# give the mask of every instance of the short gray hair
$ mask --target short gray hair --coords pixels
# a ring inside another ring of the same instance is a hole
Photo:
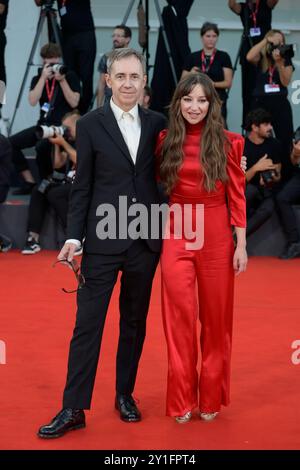
[[[141,63],[144,75],[145,73],[146,75],[146,62],[144,57],[143,54],[132,48],[119,48],[115,49],[109,54],[107,62],[107,71],[109,75],[111,73],[111,69],[114,62],[117,61],[130,57],[134,57]]]

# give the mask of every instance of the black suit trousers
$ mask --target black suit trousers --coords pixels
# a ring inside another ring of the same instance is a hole
[[[93,254],[84,253],[82,261],[82,273],[85,277],[86,283],[84,287],[78,291],[77,301],[78,307],[75,327],[70,347],[67,380],[63,400],[63,408],[89,409],[91,402],[105,320],[112,292],[120,270],[122,272],[119,305],[120,310],[119,339],[116,364],[116,392],[127,395],[133,392],[140,358],[146,332],[146,320],[149,304],[153,279],[159,258],[159,253],[151,252],[144,240],[135,240],[125,252],[113,255]]]

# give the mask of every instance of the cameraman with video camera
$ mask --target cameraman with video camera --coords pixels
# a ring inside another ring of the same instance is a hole
[[[292,259],[300,256],[300,234],[297,227],[297,220],[292,205],[300,203],[300,127],[298,127],[295,133],[291,155],[291,162],[293,166],[293,174],[291,178],[277,195],[277,206],[283,229],[286,235],[287,240],[287,244],[283,252],[279,257],[281,259]]]
[[[39,70],[38,75],[32,78],[29,96],[29,101],[32,106],[40,105],[40,117],[37,125],[53,126],[51,125],[59,126],[64,115],[77,107],[80,99],[80,85],[79,80],[74,72],[66,70],[61,64],[61,51],[57,44],[50,43],[43,46],[40,53],[43,60],[43,68]],[[46,178],[51,174],[53,169],[52,162],[52,152],[53,146],[47,138],[39,139],[36,132],[36,125],[22,131],[10,137],[10,141],[13,149],[13,161],[17,170],[23,177],[25,181],[25,186],[14,193],[19,194],[30,194],[35,183],[28,166],[27,161],[22,151],[24,149],[36,146],[36,161],[41,179]]]
[[[54,166],[55,170],[49,178],[42,180],[41,184],[33,189],[30,202],[27,230],[28,234],[27,239],[21,254],[35,254],[41,250],[39,239],[45,216],[49,205],[53,207],[61,223],[63,230],[66,231],[69,197],[74,177],[77,158],[76,147],[75,143],[76,139],[76,124],[80,116],[79,111],[75,109],[64,116],[62,120],[62,127],[54,128],[56,133],[53,137],[49,137],[49,141],[54,145]]]
[[[247,220],[247,226],[246,235],[248,236],[257,230],[272,214],[275,206],[274,199],[274,193],[281,178],[281,145],[279,141],[272,137],[272,118],[270,114],[263,109],[257,109],[250,112],[246,117],[245,127],[248,133],[245,141],[244,154],[247,159],[246,184]]]
[[[281,143],[283,148],[282,160],[282,176],[283,180],[288,180],[292,172],[292,166],[290,160],[290,153],[292,145],[293,133],[293,122],[291,105],[288,99],[288,86],[292,78],[294,67],[291,59],[294,54],[292,45],[286,45],[284,34],[278,30],[271,30],[265,35],[264,39],[254,46],[247,54],[247,60],[257,67],[256,85],[252,97],[252,109],[258,108],[262,108],[266,110],[271,114],[274,131],[276,136]]]
[[[96,56],[96,39],[94,22],[91,9],[91,4],[90,0],[56,0],[60,19],[62,38],[62,44],[64,59],[66,66],[75,72],[81,81],[82,87],[82,95],[79,107],[81,114],[85,114],[88,110],[91,104],[93,96],[93,82],[94,64]],[[46,4],[54,4],[54,0],[35,0],[36,6],[42,6]]]

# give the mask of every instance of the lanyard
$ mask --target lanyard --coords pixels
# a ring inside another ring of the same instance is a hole
[[[56,80],[54,77],[52,80],[51,91],[49,85],[49,80],[46,80],[46,91],[48,99],[49,104],[50,103],[53,97],[56,81]]]
[[[202,71],[203,73],[207,73],[210,69],[214,61],[217,50],[215,48],[210,58],[210,62],[208,66],[206,65],[205,54],[204,50],[202,50],[201,55],[201,65]]]
[[[253,20],[254,28],[258,27],[257,26],[257,16],[259,8],[260,0],[256,0],[256,6],[254,11],[253,9],[253,5],[250,9],[250,5],[249,3],[249,8],[251,11],[251,15],[250,15]]]
[[[275,66],[271,67],[270,66],[268,70],[269,76],[269,84],[273,84],[273,79],[275,68]]]

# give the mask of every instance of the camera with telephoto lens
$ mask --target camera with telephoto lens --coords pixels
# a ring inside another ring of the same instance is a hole
[[[60,63],[56,63],[58,64],[48,64],[47,66],[49,69],[50,67],[53,74],[58,73],[61,75],[65,75],[67,72],[67,67],[64,65]]]
[[[63,126],[46,126],[41,125],[36,127],[36,131],[35,131],[37,139],[44,139],[59,136],[65,136],[66,132],[66,128]]]
[[[277,45],[270,42],[267,45],[267,55],[270,57],[272,57],[272,52],[276,49],[278,49],[281,57],[286,59],[294,57],[294,46],[291,44],[289,44]]]
[[[53,171],[52,176],[47,179],[43,179],[39,185],[38,190],[40,193],[44,194],[49,190],[50,186],[56,186],[65,182],[66,178],[66,174],[55,171]]]
[[[270,188],[274,183],[274,179],[273,181],[274,176],[276,176],[276,171],[274,170],[269,170],[261,172],[261,174],[262,178],[266,186]]]

